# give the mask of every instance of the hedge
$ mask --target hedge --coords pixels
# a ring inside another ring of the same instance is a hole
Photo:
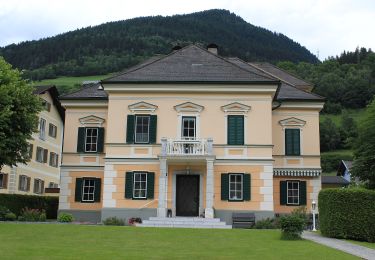
[[[0,194],[0,206],[4,206],[14,213],[18,216],[21,214],[21,210],[26,207],[33,209],[38,209],[46,211],[47,219],[57,219],[58,201],[59,201],[58,197],[44,196],[25,195],[13,194]]]
[[[328,189],[322,190],[319,194],[319,217],[321,233],[325,236],[339,238],[351,239],[371,242],[375,242],[375,191],[356,188],[348,188],[344,189],[340,188],[338,189]]]

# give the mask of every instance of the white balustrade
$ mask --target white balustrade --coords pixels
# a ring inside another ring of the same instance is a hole
[[[206,139],[184,140],[183,139],[177,140],[172,139],[162,138],[161,142],[162,144],[162,155],[175,155],[179,156],[194,155],[212,155],[212,138]]]

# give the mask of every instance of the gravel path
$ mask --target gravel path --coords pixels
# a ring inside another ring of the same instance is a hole
[[[362,258],[362,259],[375,260],[375,250],[348,242],[341,240],[333,238],[330,238],[324,237],[316,233],[312,232],[305,231],[302,235],[303,238],[335,249],[340,250],[345,252]]]

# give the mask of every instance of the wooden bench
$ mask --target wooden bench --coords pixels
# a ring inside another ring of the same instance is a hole
[[[236,212],[232,213],[232,227],[235,228],[251,228],[255,223],[255,214],[253,213],[234,213]]]

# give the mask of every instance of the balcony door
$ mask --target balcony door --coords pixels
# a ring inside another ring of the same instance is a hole
[[[195,140],[196,138],[196,117],[192,117],[188,116],[190,117],[182,117],[182,119],[181,136],[183,140]]]

